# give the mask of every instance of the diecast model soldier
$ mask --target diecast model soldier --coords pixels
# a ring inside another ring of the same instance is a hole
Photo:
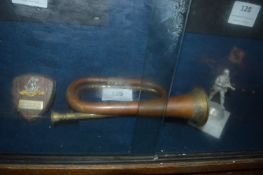
[[[227,69],[225,69],[222,74],[217,77],[213,86],[212,91],[209,97],[209,101],[210,100],[218,93],[220,94],[220,104],[223,109],[224,109],[225,94],[230,87],[231,90],[235,90],[235,88],[231,85],[230,80],[230,71]]]

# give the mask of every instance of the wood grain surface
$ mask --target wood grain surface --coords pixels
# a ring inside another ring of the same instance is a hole
[[[75,174],[79,175],[90,174],[108,174],[112,175],[117,174],[199,174],[197,175],[206,174],[262,174],[263,170],[263,158],[262,154],[224,154],[215,156],[209,155],[204,156],[200,155],[181,158],[179,157],[167,156],[161,157],[157,160],[151,160],[147,157],[125,157],[84,157],[37,157],[33,156],[29,157],[13,157],[13,159],[8,158],[8,156],[1,156],[0,174],[11,175],[28,175],[32,174],[47,175],[45,174],[54,175],[56,174],[61,175],[65,175]],[[93,159],[98,161],[95,163],[91,163]],[[102,162],[97,160],[102,159]],[[64,158],[65,163],[62,162]],[[69,160],[72,158],[72,161]]]

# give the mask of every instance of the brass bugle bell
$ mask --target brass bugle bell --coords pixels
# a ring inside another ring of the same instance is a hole
[[[133,79],[109,78],[101,78],[89,77],[87,78],[82,78],[71,83],[67,90],[66,97],[71,108],[78,112],[76,113],[68,113],[62,114],[54,112],[51,115],[51,119],[53,123],[66,120],[92,119],[97,118],[101,118],[114,117],[124,115],[135,116],[158,117],[162,116],[176,118],[184,118],[193,121],[196,125],[201,126],[205,124],[208,118],[209,107],[206,93],[201,89],[195,89],[190,93],[178,96],[167,97],[166,91],[161,87],[155,83]],[[108,88],[110,87],[135,89],[139,91],[148,91],[152,93],[158,94],[158,98],[136,101],[127,101],[121,102],[117,101],[105,102],[90,102],[81,100],[81,92],[88,89]]]

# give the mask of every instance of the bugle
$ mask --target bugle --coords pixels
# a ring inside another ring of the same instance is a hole
[[[201,126],[205,124],[208,118],[208,102],[206,93],[200,89],[195,89],[191,92],[183,95],[168,97],[166,91],[161,87],[155,83],[133,79],[109,78],[103,78],[90,77],[86,78],[82,78],[71,83],[67,90],[66,98],[71,108],[75,110],[78,113],[68,113],[62,114],[54,112],[51,115],[51,119],[53,123],[66,120],[88,119],[101,118],[114,117],[124,115],[135,116],[158,117],[162,116],[169,117],[184,118],[192,121],[198,125]],[[146,100],[142,99],[138,101],[126,101],[122,102],[118,101],[112,101],[92,102],[81,100],[81,94],[84,90],[104,88],[113,88],[111,87],[122,88],[127,88],[140,91],[146,91],[158,94],[158,98],[148,99]]]

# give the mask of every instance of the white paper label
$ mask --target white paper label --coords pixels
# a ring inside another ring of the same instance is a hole
[[[128,89],[114,88],[106,88],[102,89],[102,101],[133,101],[133,96],[132,89]]]
[[[250,27],[253,27],[256,19],[261,8],[261,6],[250,3],[238,1],[236,1],[233,6],[231,13],[228,20],[228,23]]]
[[[12,0],[12,3],[20,4],[25,5],[38,7],[47,8],[48,6],[48,0]]]
[[[19,107],[21,109],[38,110],[42,110],[43,108],[43,101],[29,100],[24,100],[23,99],[19,100],[18,108]]]

